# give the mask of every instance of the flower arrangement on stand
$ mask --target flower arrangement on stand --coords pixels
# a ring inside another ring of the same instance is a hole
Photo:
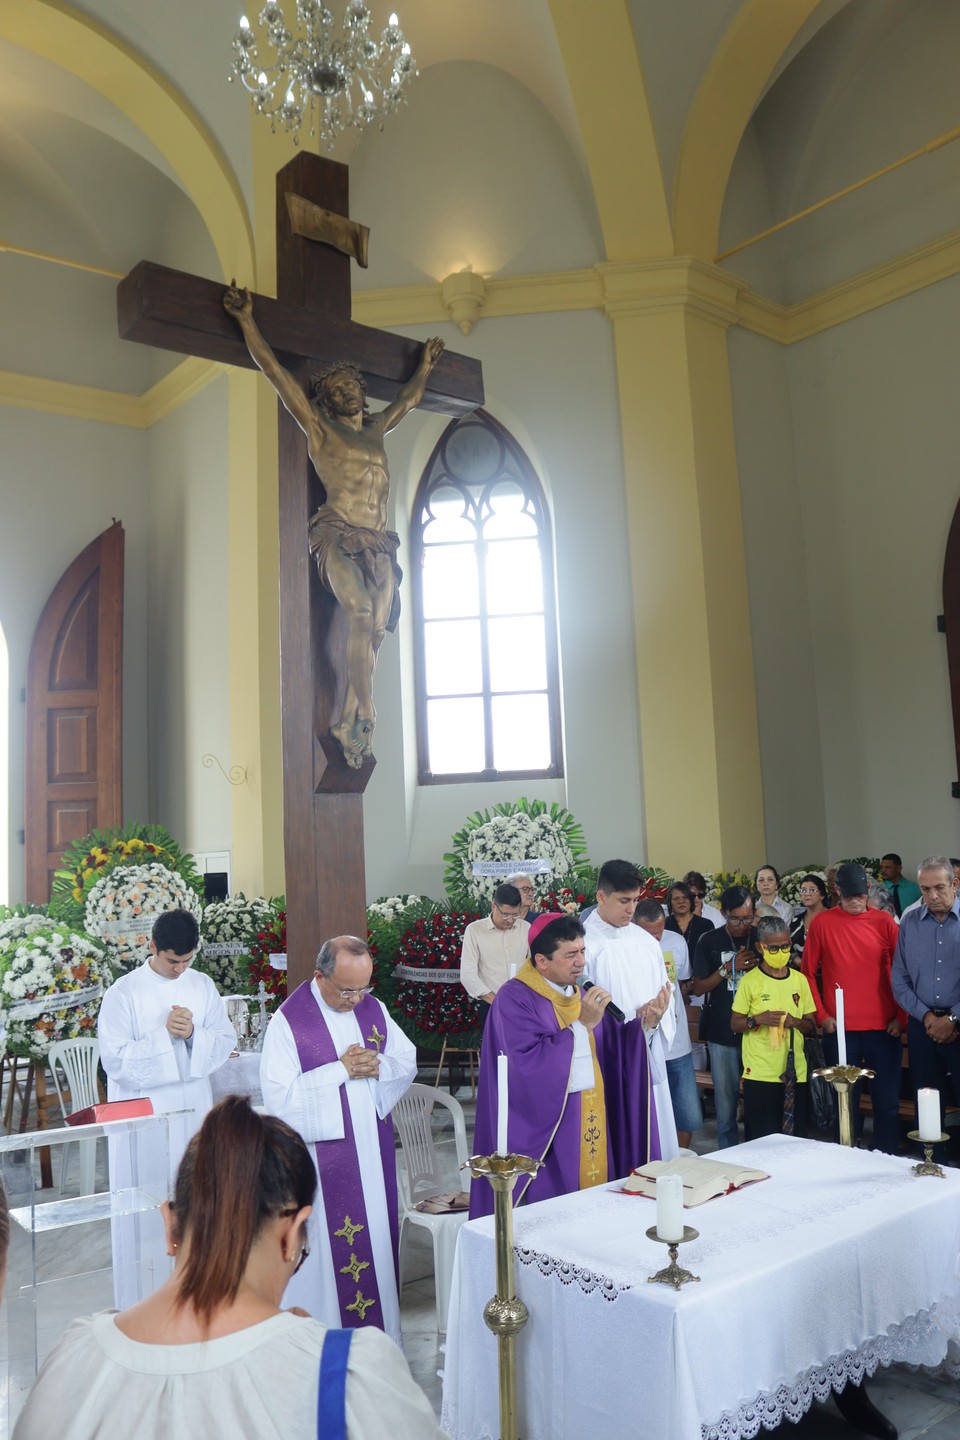
[[[397,979],[394,1005],[389,1006],[407,1035],[418,1045],[440,1051],[445,1040],[457,1042],[462,1048],[478,1048],[480,1039],[480,1002],[470,997],[457,979],[420,979],[415,972],[458,971],[464,930],[468,924],[480,917],[476,914],[438,909],[432,915],[417,919],[405,932],[396,951]]]
[[[213,980],[221,994],[230,995],[248,993],[257,988],[251,981],[252,946],[259,936],[272,923],[276,907],[272,902],[259,896],[248,901],[241,892],[226,900],[210,903],[204,911],[202,925],[203,947],[197,966]]]
[[[706,902],[717,907],[721,896],[725,890],[734,886],[741,886],[752,892],[753,888],[753,874],[739,871],[720,871],[716,872],[706,872],[704,876],[707,884]]]
[[[255,993],[259,991],[259,985],[262,980],[267,994],[273,999],[267,1004],[271,1010],[287,998],[287,973],[284,958],[284,969],[275,968],[270,962],[270,955],[282,954],[285,958],[287,941],[285,899],[279,896],[272,904],[270,918],[251,943],[249,969],[251,990]]]
[[[377,998],[386,1005],[394,1019],[404,1028],[406,1023],[396,1004],[397,980],[393,973],[397,960],[397,952],[406,933],[418,920],[428,920],[445,907],[426,896],[403,896],[381,897],[367,906],[367,939],[374,960],[373,985]]]
[[[451,840],[452,851],[445,855],[445,887],[451,904],[458,909],[489,908],[494,891],[513,867],[524,861],[545,861],[548,871],[531,875],[537,897],[566,886],[572,890],[585,887],[579,885],[579,875],[591,872],[582,826],[566,808],[521,798],[515,802],[505,802],[471,816]],[[493,874],[473,874],[477,863],[496,867]]]
[[[0,945],[0,1010],[5,1011],[7,1053],[43,1062],[52,1043],[95,1033],[101,994],[112,978],[103,951],[87,936],[50,921],[39,927],[32,923],[37,917],[30,915],[5,920]],[[14,928],[18,919],[30,923],[22,924],[18,933]]]
[[[147,959],[153,923],[162,912],[179,908],[190,910],[200,922],[203,908],[199,895],[177,873],[158,863],[117,867],[97,881],[87,896],[84,930],[100,942],[111,964],[119,971],[130,971]]]
[[[189,890],[201,893],[203,886],[191,855],[183,853],[165,827],[129,822],[105,831],[94,830],[70,846],[63,854],[60,867],[55,873],[51,894],[50,911],[59,921],[79,929],[84,926],[86,905],[93,887],[117,868],[153,864],[159,865],[178,875]]]

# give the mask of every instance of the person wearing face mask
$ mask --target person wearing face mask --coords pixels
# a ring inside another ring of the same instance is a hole
[[[807,1136],[807,1070],[803,1040],[814,1031],[815,1005],[807,979],[790,966],[791,945],[789,933],[778,917],[762,917],[757,924],[757,947],[761,957],[759,965],[744,975],[732,1002],[731,1029],[742,1037],[742,1053],[745,1137],[748,1141],[785,1130],[803,1139]],[[787,1100],[792,1083],[792,1106]]]
[[[244,1097],[227,1097],[207,1115],[199,1134],[190,1142],[179,1169],[172,1203],[163,1206],[174,1275],[148,1299],[123,1312],[108,1311],[74,1321],[43,1366],[15,1429],[15,1440],[87,1440],[96,1435],[165,1440],[175,1430],[186,1436],[230,1436],[242,1440],[314,1440],[318,1433],[333,1440],[444,1440],[427,1400],[412,1379],[401,1351],[379,1330],[332,1330],[302,1312],[279,1309],[286,1285],[308,1255],[306,1230],[318,1187],[313,1162],[301,1137],[281,1120],[256,1114]]]

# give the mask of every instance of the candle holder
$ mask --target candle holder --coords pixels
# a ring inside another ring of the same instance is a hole
[[[856,1065],[835,1065],[816,1069],[813,1074],[826,1080],[834,1087],[837,1094],[840,1140],[840,1144],[852,1148],[854,1144],[852,1108],[852,1091],[858,1080],[874,1078],[875,1072]]]
[[[674,1240],[665,1240],[658,1233],[655,1225],[648,1228],[645,1233],[648,1238],[659,1243],[667,1244],[670,1264],[648,1278],[648,1283],[660,1283],[671,1284],[678,1292],[682,1285],[689,1282],[699,1283],[702,1278],[678,1265],[678,1246],[698,1238],[700,1232],[692,1227],[684,1226],[682,1237]]]
[[[466,1166],[474,1178],[485,1177],[494,1189],[497,1294],[484,1306],[483,1316],[485,1324],[497,1337],[500,1422],[500,1440],[517,1440],[517,1392],[516,1337],[528,1319],[527,1307],[515,1294],[513,1256],[512,1211],[512,1192],[519,1175],[535,1175],[543,1163],[529,1156],[514,1154],[500,1155],[470,1157]]]
[[[908,1139],[923,1146],[925,1160],[912,1167],[912,1173],[917,1176],[934,1176],[945,1179],[945,1173],[941,1166],[933,1161],[932,1157],[934,1145],[945,1143],[949,1138],[948,1134],[942,1132],[938,1138],[931,1140],[921,1136],[919,1131],[910,1131],[908,1135]]]

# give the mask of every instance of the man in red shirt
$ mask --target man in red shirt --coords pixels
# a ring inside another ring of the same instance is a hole
[[[860,864],[845,863],[837,869],[836,883],[840,898],[838,907],[819,913],[811,922],[803,952],[802,970],[811,985],[818,1023],[822,1026],[824,1053],[828,1064],[838,1063],[836,992],[838,986],[844,994],[844,1025],[848,1062],[873,1070],[876,1078],[870,1082],[875,1148],[894,1155],[899,1147],[898,1113],[902,1059],[901,1029],[906,1020],[894,999],[891,987],[891,966],[898,939],[898,925],[888,912],[868,908],[868,875]],[[855,1122],[860,1128],[858,1084],[852,1097]]]

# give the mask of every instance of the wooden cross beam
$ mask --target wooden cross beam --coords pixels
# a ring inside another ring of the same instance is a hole
[[[337,670],[344,646],[342,612],[320,581],[308,549],[308,520],[325,500],[322,484],[310,463],[304,434],[281,404],[279,410],[280,536],[280,634],[286,915],[289,988],[310,976],[321,941],[339,933],[366,934],[362,794],[375,763],[371,757],[358,769],[349,768],[327,735],[337,702]],[[254,295],[254,314],[263,335],[287,370],[306,387],[311,372],[347,360],[360,368],[371,396],[390,401],[415,370],[422,348],[419,343],[351,321],[350,259],[336,243],[316,243],[292,217],[304,207],[287,201],[290,195],[326,211],[331,234],[355,229],[349,221],[347,166],[302,152],[277,174],[277,300]],[[222,308],[224,285],[143,261],[117,287],[120,336],[186,354],[249,367],[253,364],[236,321]],[[423,408],[458,417],[483,404],[482,370],[478,361],[446,352],[429,376]]]

